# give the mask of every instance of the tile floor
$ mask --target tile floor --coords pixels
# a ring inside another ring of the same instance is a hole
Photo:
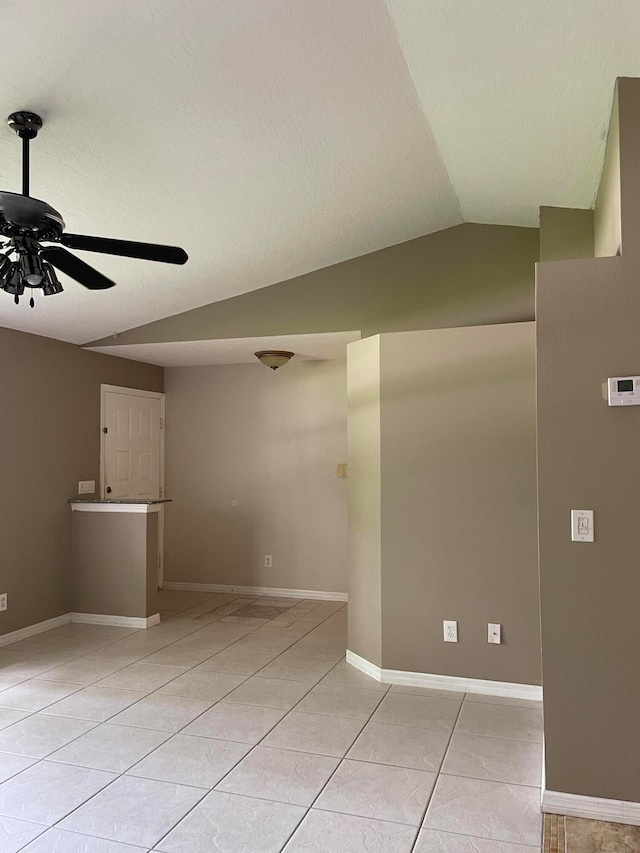
[[[542,717],[540,704],[379,684],[346,664],[346,605],[334,602],[161,591],[162,624],[146,631],[72,623],[0,649],[0,853],[143,853],[150,850],[166,853],[525,853],[538,853],[541,841],[540,796]]]

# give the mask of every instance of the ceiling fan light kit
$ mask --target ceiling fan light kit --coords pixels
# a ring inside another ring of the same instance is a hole
[[[11,113],[6,121],[23,141],[22,194],[0,191],[0,234],[9,240],[0,250],[0,289],[13,296],[17,305],[26,288],[41,290],[44,296],[54,295],[63,291],[55,270],[61,271],[90,290],[101,290],[113,287],[115,283],[67,250],[68,248],[173,264],[184,264],[188,259],[186,252],[178,247],[64,233],[65,223],[60,214],[43,201],[30,197],[29,190],[30,141],[36,137],[43,124],[42,120],[37,114],[26,111]],[[57,246],[42,246],[43,242],[62,243]],[[31,294],[30,305],[34,307],[34,298]]]
[[[275,350],[257,351],[255,355],[261,363],[273,370],[276,370],[288,363],[295,353],[292,352]]]

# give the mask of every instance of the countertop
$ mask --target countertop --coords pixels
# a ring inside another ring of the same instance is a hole
[[[131,505],[151,505],[172,502],[172,499],[159,499],[147,500],[125,499],[107,499],[105,500],[95,499],[75,498],[67,500],[69,504],[83,503],[84,504],[102,504],[109,505],[113,504],[118,505],[126,504]]]

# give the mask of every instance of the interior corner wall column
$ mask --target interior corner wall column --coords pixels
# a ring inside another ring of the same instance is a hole
[[[382,669],[523,684],[540,685],[540,647],[536,520],[534,323],[508,324],[385,334],[348,345],[349,515],[349,650]],[[444,619],[459,621],[459,643],[443,643]],[[499,646],[487,644],[487,623],[502,623],[504,643]]]
[[[640,240],[640,80],[619,80],[614,116],[619,115],[619,135],[610,132],[609,139],[619,145],[619,188],[608,185],[617,171],[605,168],[596,211],[596,245],[616,247],[615,233],[622,234],[622,256],[538,264],[536,318],[540,581],[545,719],[546,787],[549,792],[595,798],[604,809],[606,800],[636,804],[640,816],[640,774],[638,770],[638,735],[640,622],[637,612],[640,599],[640,543],[636,535],[640,490],[640,407],[609,408],[603,388],[608,377],[640,375],[640,350],[638,343]],[[593,509],[595,517],[595,542],[571,542],[570,510]],[[619,196],[620,206],[603,202]]]
[[[348,494],[348,592],[349,598],[348,649],[378,667],[382,667],[381,528],[381,438],[380,415],[380,348],[381,336],[377,335],[347,345],[347,358],[348,459],[349,463]]]

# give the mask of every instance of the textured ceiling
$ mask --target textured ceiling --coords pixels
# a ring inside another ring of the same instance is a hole
[[[640,76],[640,1],[624,0],[385,0],[113,0],[103,3],[68,0],[5,0],[2,6],[3,64],[0,116],[24,107],[42,113],[46,126],[33,146],[32,193],[61,211],[71,232],[182,244],[191,257],[185,268],[93,255],[83,255],[119,283],[114,290],[92,294],[65,279],[65,294],[40,300],[33,311],[0,292],[0,324],[76,342],[88,341],[311,271],[465,221],[536,225],[539,205],[590,207],[597,187],[615,76]],[[19,190],[20,146],[16,136],[0,126],[0,188]]]
[[[93,351],[163,366],[176,366],[180,367],[214,365],[257,363],[255,351],[274,349],[293,352],[297,361],[337,359],[346,359],[346,345],[361,338],[360,332],[329,332],[331,333],[252,338],[245,338],[171,342],[93,347],[86,348]]]
[[[640,76],[640,2],[636,0],[427,0],[386,0],[420,100],[448,169],[465,221],[533,226],[538,224],[538,209],[541,205],[586,208],[593,206],[600,174],[616,76]]]
[[[110,0],[104,3],[72,0],[5,0],[2,9],[3,63],[0,116],[22,107],[42,113],[46,125],[33,146],[31,192],[62,212],[70,232],[181,244],[191,257],[183,268],[84,254],[84,258],[118,281],[117,289],[92,294],[70,282],[62,295],[39,300],[34,311],[0,293],[0,324],[81,343],[317,269],[461,222],[458,204],[420,106],[383,0]],[[19,191],[20,141],[0,126],[0,187]]]

